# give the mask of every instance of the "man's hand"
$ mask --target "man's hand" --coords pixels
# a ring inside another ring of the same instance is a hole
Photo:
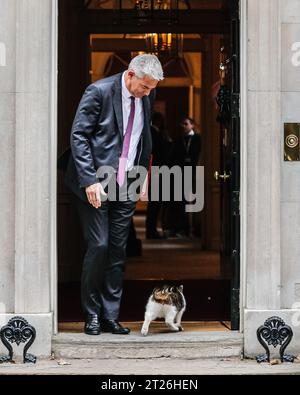
[[[86,189],[85,189],[88,200],[91,205],[93,205],[93,207],[97,208],[101,207],[101,195],[99,194],[103,194],[104,196],[108,196],[107,195],[104,191],[103,187],[102,187],[101,183],[97,183],[86,187]]]

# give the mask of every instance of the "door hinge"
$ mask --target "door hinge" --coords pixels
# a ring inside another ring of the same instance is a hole
[[[238,191],[233,191],[232,194],[232,215],[235,216],[239,216],[240,214],[240,192]]]
[[[240,94],[238,93],[232,93],[231,98],[231,114],[232,118],[239,118],[240,116]]]

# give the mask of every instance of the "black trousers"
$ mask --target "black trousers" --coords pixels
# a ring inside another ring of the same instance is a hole
[[[123,282],[126,254],[126,247],[131,219],[134,213],[136,202],[128,198],[124,201],[109,201],[111,200],[102,201],[101,207],[97,209],[88,203],[73,195],[78,210],[87,249],[84,257],[82,270],[81,285],[81,300],[83,309],[86,314],[96,314],[104,319],[118,320],[121,299],[123,287]]]
[[[162,181],[161,177],[155,181],[159,183],[158,188],[159,186],[159,195],[155,198],[158,200],[152,200],[151,191],[152,184],[150,180],[148,188],[148,202],[147,206],[146,223],[146,232],[150,234],[153,233],[157,232],[157,228],[159,216],[161,211],[163,207],[162,188]]]

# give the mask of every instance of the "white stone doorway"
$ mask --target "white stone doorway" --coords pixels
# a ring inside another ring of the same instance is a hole
[[[54,298],[56,307],[56,316],[55,321],[56,329],[57,331],[57,318],[58,320],[57,311],[57,300],[58,299]],[[70,120],[73,115],[73,113],[74,112],[70,111],[70,106],[67,111],[67,113]],[[86,67],[86,60],[83,60],[81,65],[78,67]],[[82,87],[85,83],[82,79],[81,81]],[[80,89],[80,86],[78,86],[77,89]],[[57,270],[56,272],[56,279],[57,277]],[[73,86],[71,89],[75,89]],[[60,80],[60,75],[59,77],[59,82]],[[77,94],[73,95],[76,96],[76,95]],[[73,105],[74,107],[74,102]],[[72,103],[71,106],[72,108]],[[58,117],[59,119],[59,114]],[[56,290],[55,291],[56,293]]]

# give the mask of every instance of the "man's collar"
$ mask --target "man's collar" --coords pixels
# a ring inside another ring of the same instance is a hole
[[[192,130],[186,135],[191,136],[193,136],[195,134],[194,130]]]
[[[124,73],[123,71],[122,80],[122,90],[124,94],[127,98],[131,98],[129,97],[133,96],[127,88],[125,82],[125,76],[126,70]]]

